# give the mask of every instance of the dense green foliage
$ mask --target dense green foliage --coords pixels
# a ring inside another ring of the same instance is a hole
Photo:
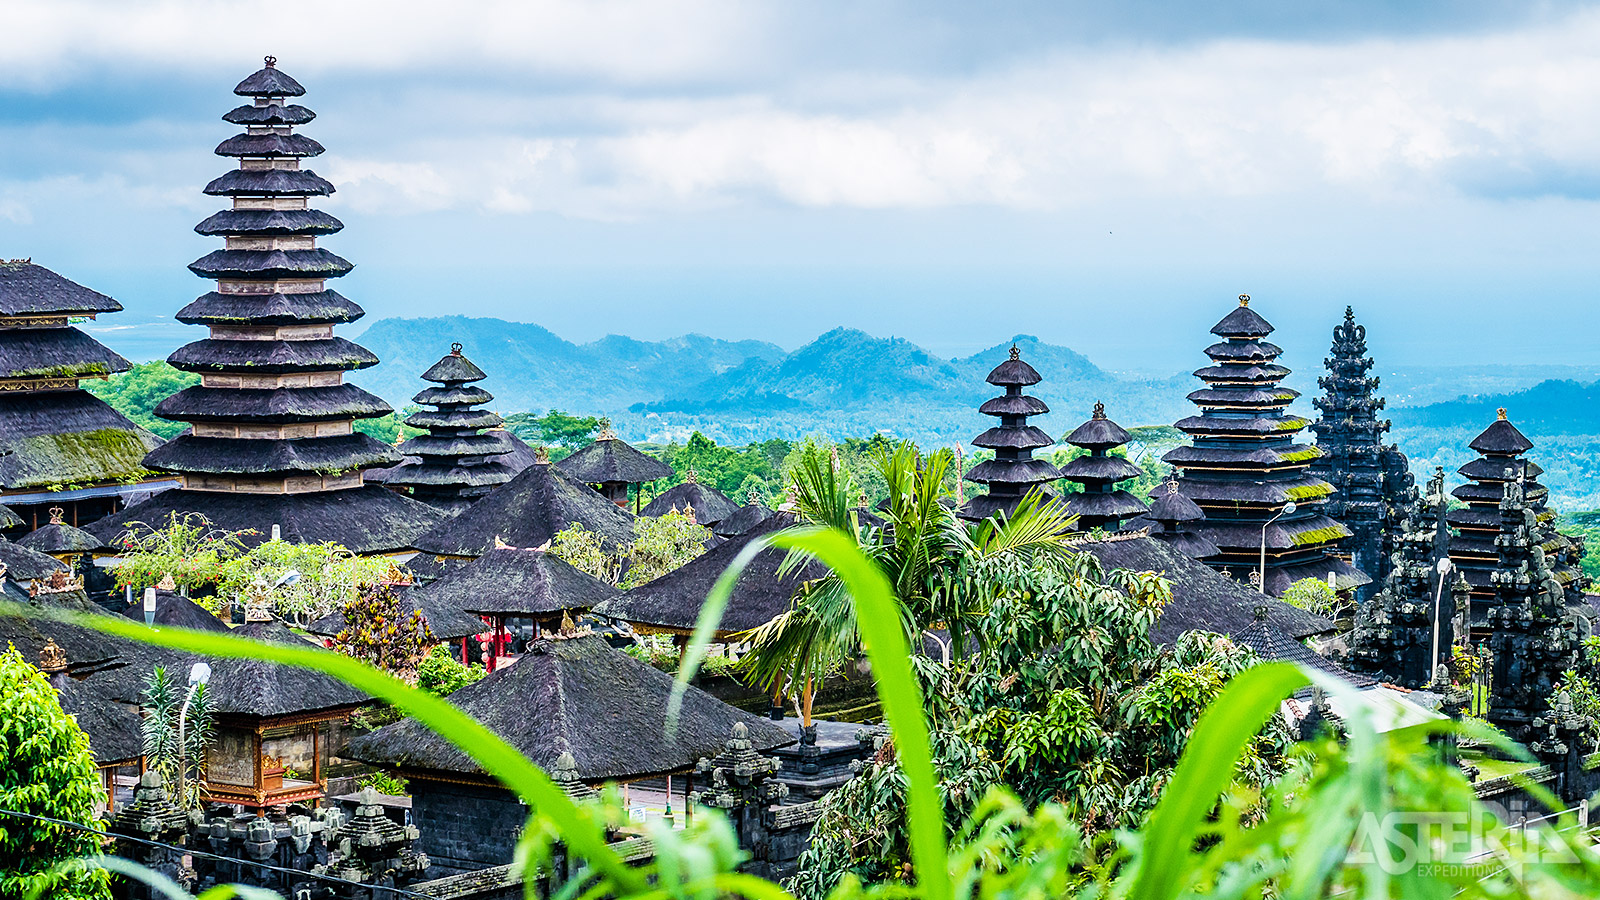
[[[359,589],[343,603],[341,610],[345,624],[332,639],[333,647],[346,655],[362,660],[390,674],[412,682],[418,681],[418,666],[437,642],[420,610],[405,608],[395,587],[389,584],[381,584],[374,587]]]
[[[196,686],[186,715],[183,706],[189,685],[176,673],[169,674],[164,667],[157,666],[147,678],[141,699],[145,714],[142,726],[143,746],[147,769],[158,772],[169,789],[176,791],[182,772],[183,794],[179,800],[187,810],[201,809],[201,785],[206,767],[208,749],[215,738],[214,707],[205,684]],[[179,727],[181,717],[184,728]]]
[[[370,436],[386,444],[394,445],[398,442],[425,433],[423,430],[404,424],[404,419],[422,408],[415,405],[410,405],[400,410],[393,411],[382,417],[355,420],[354,427],[356,431]]]
[[[1295,606],[1321,616],[1337,619],[1341,604],[1338,594],[1325,581],[1315,578],[1306,578],[1292,583],[1285,591],[1280,599]]]
[[[106,799],[86,735],[64,711],[47,679],[13,647],[0,654],[0,809],[80,823],[82,829],[0,815],[0,900],[15,900],[43,896],[65,900],[101,900],[110,897],[106,873],[69,862],[98,853],[100,841],[95,837],[96,807]]]
[[[153,361],[133,366],[127,371],[109,376],[106,380],[84,382],[86,389],[112,406],[133,422],[164,438],[174,437],[188,427],[188,423],[171,421],[156,417],[153,412],[156,405],[179,390],[200,383],[199,375],[177,370],[165,361]]]
[[[625,590],[650,582],[703,554],[711,534],[710,530],[696,523],[692,515],[682,512],[670,512],[661,516],[641,516],[633,521],[633,539],[613,550],[607,548],[598,534],[576,523],[555,535],[549,551],[581,571]]]
[[[542,445],[548,449],[551,459],[558,460],[564,458],[592,441],[605,422],[599,417],[572,415],[552,408],[545,416],[538,416],[531,411],[505,416],[505,427],[524,442],[537,446]]]
[[[441,644],[433,646],[418,664],[416,684],[420,688],[437,696],[444,696],[483,678],[487,673],[484,667],[476,663],[469,666],[461,664],[450,646]]]

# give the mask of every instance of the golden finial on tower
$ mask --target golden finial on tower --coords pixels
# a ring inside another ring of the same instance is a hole
[[[1248,307],[1251,299],[1250,295],[1246,294],[1241,294],[1237,296],[1241,307]]]
[[[1503,407],[1497,409],[1497,420],[1502,421],[1507,421],[1507,409]]]

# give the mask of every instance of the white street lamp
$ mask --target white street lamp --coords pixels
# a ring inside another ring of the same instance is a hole
[[[198,689],[209,681],[211,674],[211,667],[206,662],[197,662],[191,666],[188,682],[188,690],[180,711],[178,722],[178,746],[177,799],[180,804],[184,803],[187,760],[185,737],[186,719],[192,701]]]
[[[1436,568],[1439,576],[1439,582],[1437,586],[1433,616],[1432,650],[1426,680],[1431,681],[1435,670],[1439,663],[1439,648],[1441,624],[1440,617],[1442,598],[1442,593],[1447,577],[1453,569],[1453,564],[1450,558],[1445,557],[1438,560]]]
[[[1258,573],[1259,583],[1258,587],[1263,593],[1267,592],[1265,573],[1267,534],[1268,527],[1283,516],[1293,514],[1297,508],[1296,504],[1292,501],[1285,504],[1281,511],[1263,524],[1261,535],[1260,560]]]

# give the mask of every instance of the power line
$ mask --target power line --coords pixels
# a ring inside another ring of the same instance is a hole
[[[62,826],[93,834],[100,837],[139,844],[150,847],[174,851],[182,855],[209,859],[218,862],[251,866],[264,870],[306,878],[318,879],[341,885],[363,888],[370,891],[388,891],[398,897],[422,898],[426,900],[437,900],[431,896],[399,887],[379,887],[369,884],[351,881],[334,876],[278,866],[267,863],[230,857],[179,845],[175,845],[119,833],[113,833],[86,826],[81,823],[7,809],[0,807],[0,814]]]

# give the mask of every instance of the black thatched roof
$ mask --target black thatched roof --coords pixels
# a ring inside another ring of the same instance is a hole
[[[482,433],[458,434],[423,434],[406,440],[397,449],[401,454],[420,457],[440,457],[452,459],[469,456],[495,456],[509,452],[510,446],[506,432],[491,431]]]
[[[1098,402],[1094,406],[1091,418],[1080,425],[1065,438],[1066,443],[1092,450],[1097,449],[1104,450],[1123,445],[1129,441],[1131,437],[1128,432],[1119,425],[1106,417],[1103,404]]]
[[[1144,471],[1126,459],[1118,456],[1104,456],[1084,455],[1071,460],[1060,468],[1063,478],[1082,483],[1117,482],[1137,477]]]
[[[226,294],[211,292],[203,295],[177,312],[174,318],[187,324],[234,324],[247,322],[261,325],[343,323],[355,321],[365,315],[361,307],[331,289],[308,293]]]
[[[1291,662],[1318,669],[1341,678],[1359,687],[1366,687],[1376,684],[1375,680],[1367,676],[1348,671],[1289,636],[1271,622],[1266,609],[1257,609],[1256,618],[1241,632],[1231,636],[1236,644],[1249,648],[1264,660]]]
[[[24,520],[13,511],[4,505],[0,505],[0,529],[7,529],[16,527],[25,524]]]
[[[305,89],[293,78],[276,68],[276,59],[270,56],[265,59],[266,65],[240,82],[234,89],[235,95],[257,97],[280,97],[301,96],[305,94]]]
[[[971,443],[976,446],[989,449],[1033,449],[1052,445],[1054,441],[1048,434],[1038,427],[1029,425],[1013,426],[1003,425],[988,429],[972,439]]]
[[[223,120],[233,124],[246,125],[287,125],[291,126],[305,124],[314,119],[316,115],[312,110],[300,105],[271,103],[265,106],[243,105],[231,110],[223,116]]]
[[[1200,521],[1206,518],[1203,510],[1181,492],[1176,481],[1169,480],[1153,489],[1149,495],[1151,502],[1149,509],[1149,517],[1158,522],[1171,522],[1175,523]]]
[[[1129,492],[1124,490],[1107,492],[1082,492],[1065,495],[1067,511],[1085,521],[1107,519],[1119,520],[1146,513],[1146,506]],[[1083,521],[1080,521],[1080,529],[1086,530]]]
[[[745,534],[760,526],[776,515],[775,511],[756,501],[740,507],[732,514],[715,524],[712,529],[716,535],[726,538],[734,537]]]
[[[51,677],[52,686],[56,689],[63,711],[72,716],[88,737],[95,763],[103,766],[136,761],[144,756],[142,717],[127,704],[101,695],[89,682],[78,682],[68,676]]]
[[[342,383],[333,386],[265,389],[218,388],[195,385],[184,389],[162,401],[155,407],[155,414],[169,420],[189,422],[222,421],[243,421],[265,424],[377,417],[392,412],[392,406],[354,384]]]
[[[1018,415],[1026,416],[1041,415],[1049,412],[1049,406],[1034,396],[1019,394],[1008,394],[985,401],[979,408],[980,413],[991,416]]]
[[[420,410],[408,416],[404,422],[416,428],[448,430],[492,428],[503,424],[503,419],[492,411],[479,409],[446,408],[437,410]]]
[[[466,406],[474,406],[484,404],[493,400],[493,395],[486,390],[476,385],[452,385],[426,388],[414,395],[412,399],[415,403],[439,406],[453,405]]]
[[[325,153],[325,148],[318,142],[304,135],[294,134],[263,133],[259,134],[246,133],[233,136],[222,141],[214,150],[215,155],[234,157],[292,157],[296,158],[313,157]]]
[[[283,540],[300,544],[333,541],[358,554],[391,553],[412,548],[418,535],[442,521],[444,513],[375,484],[359,488],[315,493],[256,495],[207,492],[183,489],[165,491],[144,502],[90,524],[85,529],[111,544],[135,522],[145,527],[162,527],[173,513],[197,513],[206,517],[214,527],[232,531],[252,529],[257,533],[242,538],[252,546],[268,539],[272,524],[280,525]]]
[[[238,369],[249,372],[265,374],[362,369],[377,364],[378,358],[366,349],[344,338],[286,341],[263,341],[202,339],[180,347],[167,358],[170,364],[182,370],[203,373]]]
[[[98,398],[82,390],[0,393],[0,485],[13,490],[72,484],[91,484],[137,480],[150,475],[143,464],[144,455],[161,444],[160,438],[139,427]]]
[[[490,628],[483,620],[456,607],[434,602],[417,586],[399,585],[392,588],[396,593],[403,615],[420,610],[431,634],[440,641],[452,641],[486,632]],[[307,630],[313,634],[333,636],[347,626],[343,610],[337,610],[313,623]],[[408,561],[407,568],[412,568]]]
[[[752,541],[792,524],[792,516],[776,515],[746,534],[731,538],[683,566],[596,607],[595,613],[644,627],[684,633],[692,632],[708,593],[730,564]],[[816,562],[781,580],[777,573],[787,551],[768,549],[758,555],[742,573],[718,626],[719,635],[735,634],[761,626],[789,609],[793,594],[803,581],[823,577],[827,569]]]
[[[488,377],[482,370],[461,354],[459,345],[454,345],[451,352],[442,358],[421,375],[424,380],[442,384],[452,385],[480,381]]]
[[[1469,448],[1484,455],[1512,456],[1525,452],[1533,448],[1534,444],[1506,419],[1506,409],[1499,409],[1497,420],[1470,442]]]
[[[20,583],[48,577],[51,573],[65,568],[61,562],[50,556],[0,537],[0,565],[5,567],[5,579],[11,582]]]
[[[211,236],[246,235],[280,236],[293,235],[324,235],[336,233],[344,228],[343,224],[335,217],[319,210],[230,209],[217,212],[197,225],[194,230],[199,234]]]
[[[107,548],[105,542],[83,530],[66,523],[53,520],[18,539],[18,545],[46,554],[70,554],[90,552]]]
[[[169,626],[227,634],[229,627],[218,618],[190,599],[174,591],[156,590],[155,626]],[[121,611],[124,617],[144,623],[143,595],[136,592],[133,604],[127,606]]]
[[[189,269],[199,276],[210,278],[250,278],[255,279],[340,277],[353,270],[354,264],[322,248],[297,250],[214,250],[189,265]]]
[[[81,378],[107,375],[127,370],[132,365],[126,359],[77,329],[68,326],[32,329],[0,330],[0,378]]]
[[[328,195],[335,192],[334,186],[310,169],[289,170],[281,169],[234,169],[208,183],[202,191],[208,195],[219,196],[265,195],[272,196],[311,196]]]
[[[24,316],[44,314],[84,315],[119,311],[123,308],[116,300],[78,284],[42,266],[26,261],[0,261],[0,316]]]
[[[1104,568],[1158,573],[1172,585],[1172,599],[1151,634],[1160,643],[1172,643],[1186,631],[1206,631],[1229,635],[1243,634],[1255,619],[1256,607],[1266,605],[1269,622],[1295,639],[1330,632],[1337,626],[1332,621],[1268,597],[1246,585],[1242,585],[1183,554],[1163,542],[1141,535],[1119,535],[1101,540],[1085,539],[1074,546],[1096,557]]]
[[[1010,358],[994,368],[986,378],[986,382],[999,386],[1027,386],[1039,383],[1042,379],[1038,372],[1028,363],[1020,359],[1019,348],[1012,346]]]
[[[996,458],[981,462],[972,468],[965,477],[968,481],[985,484],[1018,485],[1038,484],[1062,478],[1061,471],[1051,463],[1040,459],[1004,459]]]
[[[979,521],[999,513],[1011,516],[1027,493],[989,493],[971,496],[960,508],[958,513],[962,518],[972,521]],[[1040,492],[1045,503],[1058,496],[1051,491],[1042,488]]]
[[[327,437],[284,439],[216,438],[183,434],[152,451],[144,460],[149,468],[176,472],[228,474],[326,473],[399,463],[404,458],[395,449],[363,433]]]
[[[659,517],[675,509],[680,512],[692,506],[696,522],[702,525],[714,525],[737,511],[738,505],[715,488],[692,479],[668,489],[645,506],[640,514],[644,516]]]
[[[1262,337],[1273,332],[1274,328],[1262,317],[1248,306],[1249,297],[1241,296],[1239,305],[1221,320],[1211,329],[1211,333],[1225,337]]]
[[[515,546],[541,547],[558,533],[576,523],[600,534],[612,546],[632,540],[633,516],[582,483],[549,464],[534,464],[472,505],[469,509],[418,537],[413,544],[418,550],[444,556],[479,556],[494,546],[496,537]]]
[[[417,590],[420,600],[434,606],[446,607],[487,615],[539,618],[557,616],[564,611],[588,609],[620,594],[617,589],[579,570],[557,557],[541,550],[516,548],[494,548],[470,563]]]
[[[1282,355],[1282,348],[1270,342],[1247,340],[1229,340],[1215,343],[1207,347],[1204,352],[1214,361],[1236,363],[1243,361],[1255,361],[1268,362]],[[1227,380],[1224,375],[1220,380]],[[1240,368],[1256,368],[1252,366]]]
[[[622,482],[638,484],[672,476],[673,472],[670,466],[639,451],[627,443],[614,437],[597,440],[555,464],[565,472],[580,481],[591,484]]]
[[[687,689],[675,731],[669,732],[665,718],[674,679],[591,636],[536,641],[517,661],[450,695],[450,701],[548,771],[563,753],[571,753],[582,781],[637,779],[682,771],[719,752],[736,721],[745,724],[755,749],[764,751],[793,742],[791,735],[767,721],[736,709],[693,687]],[[366,762],[403,769],[484,776],[482,769],[452,744],[414,720],[405,720],[354,740],[348,755]]]

